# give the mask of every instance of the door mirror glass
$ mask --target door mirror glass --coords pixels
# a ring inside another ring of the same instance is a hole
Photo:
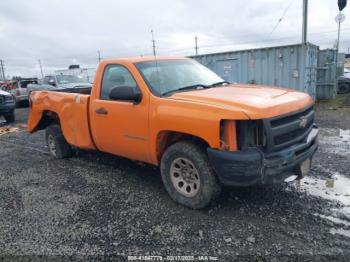
[[[142,98],[142,94],[137,87],[125,86],[117,86],[112,88],[109,94],[109,98],[110,100],[129,101],[133,102],[136,104],[140,103]]]

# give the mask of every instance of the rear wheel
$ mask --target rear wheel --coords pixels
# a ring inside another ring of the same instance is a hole
[[[346,83],[341,83],[339,84],[338,85],[338,94],[344,94],[350,92],[350,84]]]
[[[13,111],[12,114],[4,116],[7,123],[11,123],[15,122],[15,114]]]
[[[191,208],[198,209],[207,206],[214,198],[218,196],[221,190],[221,187],[214,172],[210,166],[206,152],[200,147],[194,143],[185,141],[176,143],[168,148],[163,155],[161,162],[161,174],[164,185],[167,191],[173,200],[181,204]]]
[[[46,128],[46,137],[47,145],[52,156],[58,159],[67,158],[72,156],[72,149],[70,145],[68,144],[63,135],[61,129],[59,125],[55,124],[56,125],[51,125]]]

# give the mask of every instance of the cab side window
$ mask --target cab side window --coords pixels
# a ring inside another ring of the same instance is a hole
[[[49,84],[49,79],[50,77],[49,76],[45,76],[43,80],[43,84]]]
[[[137,85],[134,79],[131,74],[124,66],[118,65],[108,65],[105,69],[102,81],[101,94],[101,99],[104,100],[109,100],[109,94],[111,89],[115,87],[126,86],[136,87]]]

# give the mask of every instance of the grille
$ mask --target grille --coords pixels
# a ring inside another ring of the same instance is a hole
[[[286,115],[264,120],[264,125],[266,133],[267,139],[267,150],[272,151],[282,149],[300,141],[304,140],[311,131],[313,126],[314,118],[314,114],[313,107],[309,107],[309,108],[293,113]]]
[[[3,96],[5,97],[5,101],[12,101],[13,99],[13,97],[11,96]]]
[[[12,96],[8,96],[0,95],[0,104],[2,104],[8,101],[12,101],[13,100]]]

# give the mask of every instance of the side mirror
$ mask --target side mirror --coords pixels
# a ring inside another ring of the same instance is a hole
[[[56,86],[55,80],[51,79],[50,79],[48,83],[49,85]]]
[[[110,90],[109,97],[112,100],[128,101],[133,102],[136,104],[140,103],[142,99],[142,94],[137,87],[125,86],[117,86],[119,87],[114,87]]]

